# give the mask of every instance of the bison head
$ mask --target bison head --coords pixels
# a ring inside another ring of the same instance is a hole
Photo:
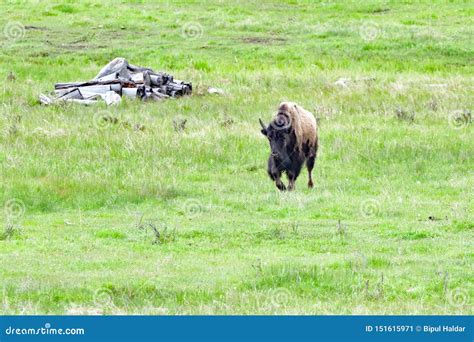
[[[279,113],[270,124],[266,127],[260,118],[259,120],[262,128],[261,133],[267,137],[269,141],[271,150],[271,155],[277,163],[287,168],[291,163],[290,157],[295,147],[295,137],[294,132],[291,126],[291,122],[287,114]]]

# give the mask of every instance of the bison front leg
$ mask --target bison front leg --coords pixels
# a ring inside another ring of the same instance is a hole
[[[281,180],[281,173],[280,171],[276,171],[276,172],[269,173],[270,176],[275,183],[277,188],[281,191],[285,191],[286,190],[286,186],[284,184]]]
[[[275,180],[276,187],[281,191],[286,191],[286,187],[282,181],[281,181],[280,177],[277,177]]]
[[[267,171],[270,177],[275,183],[277,188],[281,191],[285,191],[286,187],[282,181],[281,182],[281,177],[282,173],[277,167],[273,158],[274,157],[270,157],[268,161],[268,167]]]
[[[286,186],[284,184],[281,179],[281,175],[282,173],[278,169],[274,169],[271,173],[269,171],[270,176],[275,182],[276,186],[280,191],[284,191],[286,190]]]

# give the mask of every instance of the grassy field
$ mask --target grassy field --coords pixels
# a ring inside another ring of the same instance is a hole
[[[0,314],[474,314],[474,134],[472,112],[474,85],[473,8],[469,1],[438,2],[410,1],[357,2],[265,1],[227,2],[77,1],[2,1],[0,5],[0,158],[1,164],[0,211]],[[51,91],[55,82],[90,80],[106,62],[118,56],[192,82],[195,92],[189,97],[155,103],[126,100],[119,107],[40,106],[37,95]],[[258,117],[268,122],[282,100],[295,101],[314,113],[319,123],[321,148],[314,173],[315,189],[306,189],[307,175],[303,171],[293,192],[279,193],[265,173],[269,144],[259,131]],[[172,121],[188,119],[185,131],[176,132]],[[209,85],[225,90],[223,96],[207,94]],[[114,124],[101,120],[104,115],[118,118]]]

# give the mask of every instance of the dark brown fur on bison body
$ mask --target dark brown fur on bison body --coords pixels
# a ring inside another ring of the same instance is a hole
[[[279,106],[276,114],[270,124],[266,127],[261,120],[262,132],[269,140],[271,151],[268,161],[268,173],[270,177],[275,183],[278,189],[282,190],[286,190],[286,186],[281,182],[281,176],[284,171],[289,178],[288,190],[294,190],[295,182],[300,173],[302,166],[306,162],[308,173],[308,187],[313,188],[312,173],[317,153],[318,145],[317,123],[313,114],[295,103],[289,102],[282,102]]]

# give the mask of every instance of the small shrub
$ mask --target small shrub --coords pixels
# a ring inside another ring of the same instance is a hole
[[[162,244],[171,242],[176,240],[176,228],[170,229],[166,224],[162,224],[160,228],[152,222],[144,222],[143,219],[143,215],[142,215],[136,225],[136,228],[144,233],[146,238],[151,235],[152,237],[152,244]]]
[[[406,111],[400,107],[398,107],[395,111],[395,115],[397,119],[404,121],[410,122],[410,123],[414,122],[415,117],[415,113],[412,111]]]
[[[11,239],[12,238],[21,234],[21,228],[17,227],[10,223],[8,223],[5,227],[4,232],[0,233],[0,241],[7,240]]]

